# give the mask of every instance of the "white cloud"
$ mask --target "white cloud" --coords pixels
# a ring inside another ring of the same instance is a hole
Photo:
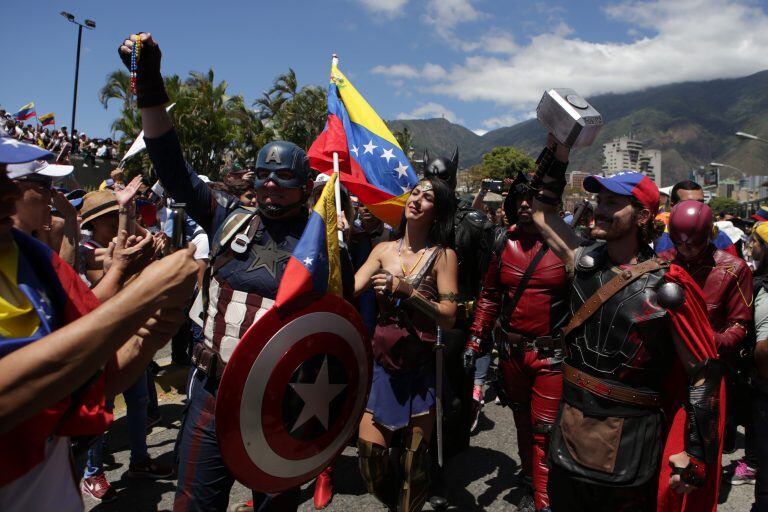
[[[609,18],[630,25],[629,29],[642,30],[634,41],[628,43],[611,41],[595,42],[579,38],[564,22],[549,31],[532,37],[526,44],[516,45],[511,36],[502,32],[491,32],[468,50],[478,52],[465,57],[463,61],[449,69],[438,82],[427,86],[427,90],[466,101],[485,100],[508,106],[513,111],[531,111],[546,88],[570,86],[586,96],[610,92],[621,93],[674,82],[743,76],[768,67],[768,16],[762,8],[749,1],[724,0],[677,0],[673,2],[661,0],[641,1],[631,0],[603,9]],[[470,12],[466,22],[481,15],[466,1],[435,2],[430,3],[431,9],[445,9],[454,16],[447,19],[446,26],[450,28],[463,21],[458,13],[469,6]],[[492,127],[493,121],[489,120],[483,126]]]
[[[482,125],[489,130],[492,130],[498,128],[510,126],[535,117],[535,112],[533,113],[525,112],[527,113],[511,113],[490,118],[482,121]]]
[[[460,23],[475,21],[484,15],[475,9],[470,0],[429,0],[425,16],[425,21],[429,24],[435,27],[438,31],[449,30],[453,28]]]
[[[427,102],[417,107],[409,112],[402,112],[396,115],[396,119],[419,119],[444,118],[450,122],[459,124],[464,123],[462,119],[456,116],[456,114],[442,105],[434,102]]]
[[[478,128],[478,129],[471,130],[474,132],[474,133],[480,136],[482,136],[489,132],[488,131],[488,130]]]
[[[408,0],[358,0],[365,8],[375,13],[380,13],[390,17],[395,17],[402,14],[404,6],[407,4]]]
[[[440,80],[445,78],[447,74],[445,69],[439,65],[431,63],[427,63],[419,70],[407,64],[397,64],[389,66],[379,65],[371,69],[371,73],[385,75],[389,80],[406,79],[415,79],[419,78],[424,80],[435,81]]]

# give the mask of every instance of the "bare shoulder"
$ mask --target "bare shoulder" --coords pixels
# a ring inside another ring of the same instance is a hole
[[[444,248],[441,254],[438,255],[437,265],[442,269],[448,270],[452,268],[456,268],[458,259],[455,251],[451,248]]]

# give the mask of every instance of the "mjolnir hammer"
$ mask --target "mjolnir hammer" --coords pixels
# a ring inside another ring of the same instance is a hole
[[[590,145],[595,139],[603,124],[602,115],[582,97],[572,89],[561,88],[547,90],[540,101],[537,110],[537,118],[548,131],[558,142],[570,148],[583,147]],[[548,166],[541,158],[554,158],[553,154],[545,150],[537,161],[538,167],[530,186],[536,190],[540,189],[543,180],[542,169]]]
[[[570,148],[584,147],[590,145],[595,139],[603,123],[601,114],[582,97],[572,89],[561,88],[559,89],[551,89],[545,92],[537,108],[537,118],[548,131],[562,144]]]

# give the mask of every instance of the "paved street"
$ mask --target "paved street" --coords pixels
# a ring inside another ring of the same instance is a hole
[[[523,492],[512,484],[520,465],[515,448],[516,441],[510,410],[491,403],[485,406],[478,433],[472,439],[472,447],[447,462],[447,476],[449,492],[456,511],[515,511]],[[121,477],[129,463],[124,417],[118,417],[108,437],[111,456],[106,456],[107,476],[118,491],[118,498],[111,503],[101,504],[86,497],[86,509],[96,511],[138,511],[171,510],[175,481],[139,481]],[[183,396],[177,392],[184,372],[178,370],[158,379],[161,388],[160,401],[163,418],[163,426],[154,428],[148,439],[151,455],[164,462],[173,462],[173,448],[183,406]],[[356,466],[356,449],[348,447],[338,462],[334,480],[337,493],[327,511],[385,511],[375,499],[366,493]],[[720,510],[726,512],[743,512],[749,510],[754,486],[731,487],[726,485],[722,489]],[[302,511],[312,511],[312,483],[302,489]],[[249,492],[241,485],[235,484],[231,494],[231,503],[249,499]],[[735,454],[726,457],[725,467],[732,472],[730,462],[744,453],[739,449]]]

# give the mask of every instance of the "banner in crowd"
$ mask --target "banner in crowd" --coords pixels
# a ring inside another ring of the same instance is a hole
[[[55,125],[55,117],[53,112],[38,117],[38,120],[42,126],[48,126]]]
[[[333,152],[339,153],[340,181],[376,216],[392,226],[399,224],[408,194],[419,181],[407,157],[390,130],[370,105],[340,71],[335,57],[331,69],[331,76],[328,92],[328,117],[325,129],[311,146],[308,152],[312,168],[324,173],[333,173]]]
[[[21,109],[13,116],[18,120],[21,121],[29,120],[28,119],[36,117],[36,114],[34,102],[31,102],[19,108]]]
[[[339,243],[337,235],[337,218],[334,189],[337,177],[334,173],[326,184],[320,197],[311,214],[303,233],[288,262],[276,296],[275,307],[280,307],[296,298],[312,292],[321,294],[328,293],[338,296],[342,295]]]

